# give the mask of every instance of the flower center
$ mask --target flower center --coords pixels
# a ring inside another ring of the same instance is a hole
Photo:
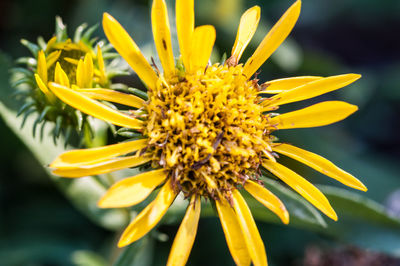
[[[178,76],[166,80],[162,76],[158,81],[156,91],[149,91],[149,101],[147,106],[149,117],[145,133],[149,138],[149,145],[153,150],[153,167],[161,166],[168,170],[175,186],[187,196],[196,194],[209,198],[217,199],[221,197],[230,198],[230,193],[233,188],[244,183],[248,178],[257,179],[257,174],[262,154],[270,142],[269,136],[265,129],[268,128],[268,118],[262,114],[256,81],[250,81],[242,74],[243,69],[242,65],[234,66],[221,66],[217,64],[191,74],[186,73],[183,78]]]
[[[65,72],[70,80],[75,82],[76,78],[77,62],[85,56],[86,52],[76,44],[68,42],[60,43],[55,47],[54,51],[60,50],[61,52],[57,62],[59,62],[61,67]],[[54,76],[56,64],[54,64],[49,67],[48,72],[48,78],[54,81]],[[76,63],[71,63],[70,59],[76,60]],[[52,48],[49,52],[53,52]]]

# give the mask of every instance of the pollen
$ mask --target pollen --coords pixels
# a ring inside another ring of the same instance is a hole
[[[146,127],[145,133],[149,138],[149,148],[154,149],[152,161],[154,167],[163,167],[169,171],[176,189],[183,192],[185,196],[200,195],[207,198],[216,199],[223,197],[230,200],[232,189],[244,184],[247,179],[257,180],[257,174],[262,157],[266,154],[270,155],[266,148],[271,141],[266,128],[270,128],[268,124],[268,115],[262,115],[262,108],[259,104],[261,98],[258,96],[259,88],[255,80],[248,80],[243,74],[243,65],[232,66],[216,64],[194,73],[180,73],[168,79],[162,76],[158,79],[156,89],[149,92],[149,100],[147,106],[147,110],[150,115]]]

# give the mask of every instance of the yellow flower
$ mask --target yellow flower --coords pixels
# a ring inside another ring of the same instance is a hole
[[[137,74],[148,88],[148,100],[144,101],[133,95],[127,95],[125,104],[138,109],[127,113],[112,109],[86,95],[55,83],[50,84],[51,89],[60,99],[81,111],[119,126],[135,130],[141,133],[144,138],[97,148],[69,151],[59,156],[51,165],[55,174],[66,177],[78,177],[101,174],[145,164],[151,165],[152,170],[116,182],[99,201],[99,206],[103,208],[129,207],[143,201],[152,191],[161,186],[156,198],[138,215],[125,230],[119,242],[121,248],[143,237],[159,222],[179,193],[190,199],[186,213],[176,235],[168,260],[168,265],[182,265],[186,263],[195,238],[201,207],[201,199],[207,199],[215,203],[229,249],[235,262],[239,265],[266,265],[267,261],[264,246],[249,208],[240,192],[241,187],[277,215],[286,225],[289,221],[289,214],[280,200],[263,186],[259,179],[261,167],[266,169],[284,182],[332,219],[337,220],[337,216],[325,196],[306,179],[277,162],[278,153],[288,156],[301,162],[348,186],[365,191],[366,187],[357,179],[320,156],[289,144],[277,143],[272,134],[276,130],[322,126],[342,120],[357,110],[356,106],[341,101],[329,101],[316,104],[306,108],[280,115],[273,114],[281,105],[314,97],[343,87],[357,80],[361,76],[353,74],[325,77],[307,76],[274,80],[259,85],[257,79],[251,77],[285,39],[297,21],[300,11],[301,1],[295,2],[275,25],[245,64],[239,64],[241,55],[255,32],[260,16],[260,9],[257,5],[245,12],[241,19],[231,57],[223,65],[217,64],[210,65],[209,60],[215,39],[215,28],[209,25],[194,27],[194,0],[176,0],[176,20],[181,59],[175,65],[165,0],[154,0],[152,8],[152,24],[155,43],[164,72],[152,68],[135,43],[117,21],[108,14],[104,14],[103,27],[109,40]],[[121,103],[121,98],[110,96],[107,100]],[[270,97],[261,97],[267,94],[276,94]]]

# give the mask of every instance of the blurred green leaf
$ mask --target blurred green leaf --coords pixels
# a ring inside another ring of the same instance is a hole
[[[77,266],[107,266],[108,262],[100,255],[92,251],[80,250],[81,251],[77,251],[72,254],[72,262]]]
[[[321,191],[327,196],[332,205],[338,213],[340,217],[345,216],[365,221],[389,228],[393,228],[400,229],[400,219],[389,214],[385,209],[385,207],[374,201],[364,196],[357,193],[351,191],[330,186],[320,186]]]
[[[60,187],[63,192],[74,204],[81,211],[97,224],[112,230],[118,230],[127,224],[129,217],[127,212],[122,209],[98,209],[97,202],[104,193],[106,189],[94,180],[88,177],[77,179],[71,179],[61,178],[51,175],[49,167],[44,167],[54,182]],[[21,117],[16,118],[16,112],[9,109],[0,101],[0,113],[1,117],[7,125],[21,140],[28,148],[36,158],[43,166],[47,165],[58,155],[64,151],[63,145],[63,141],[59,141],[57,145],[54,145],[50,138],[46,136],[41,143],[38,138],[33,138],[31,130],[36,118],[33,114],[27,120],[24,128],[20,130]],[[52,129],[47,125],[44,129],[44,135],[49,137]]]
[[[124,249],[121,254],[117,260],[114,264],[114,266],[144,266],[151,265],[154,251],[154,239],[150,235],[146,235],[146,236],[130,245]]]

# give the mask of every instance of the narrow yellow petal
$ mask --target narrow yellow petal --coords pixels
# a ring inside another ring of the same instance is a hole
[[[226,241],[233,259],[237,265],[250,265],[251,260],[242,231],[235,213],[233,209],[230,205],[225,202],[215,201],[218,213],[225,236]]]
[[[359,109],[357,106],[349,104],[345,102],[337,101],[327,101],[325,102],[319,103],[302,109],[273,117],[270,121],[270,125],[276,125],[276,129],[306,128],[311,127],[316,127],[331,124],[344,119]]]
[[[341,75],[333,76],[316,80],[290,90],[285,91],[274,96],[263,102],[264,105],[269,106],[275,106],[303,100],[318,96],[341,88],[348,85],[361,77],[361,75],[355,74],[347,74]]]
[[[126,127],[136,129],[142,129],[143,125],[143,122],[134,118],[117,111],[86,96],[64,86],[59,85],[55,83],[50,83],[49,85],[53,93],[59,98],[66,103],[79,110],[87,114],[102,120],[107,121],[111,123],[122,127]]]
[[[50,50],[52,47],[53,49],[53,46],[57,40],[57,38],[58,37],[54,36],[47,42],[46,48],[46,52]]]
[[[131,223],[125,230],[122,235],[117,246],[122,247],[128,245],[133,242],[139,239],[149,232],[161,219],[164,215],[174,200],[176,196],[176,194],[172,188],[171,180],[168,180],[160,190],[157,196],[154,201],[150,203],[147,207],[140,212]]]
[[[260,6],[254,6],[246,11],[242,16],[238,27],[236,39],[233,47],[232,48],[231,56],[232,60],[234,60],[233,64],[236,65],[240,59],[245,49],[251,40],[255,33],[260,19]]]
[[[84,64],[82,59],[79,59],[77,66],[76,73],[76,85],[80,88],[84,88],[85,86],[85,77],[84,68]]]
[[[69,88],[70,86],[70,84],[69,79],[67,75],[64,71],[59,63],[60,62],[57,62],[55,70],[55,74],[54,79],[56,84],[57,83],[61,85]]]
[[[64,57],[63,60],[65,60],[67,62],[76,66],[78,66],[79,62],[79,60],[68,57]]]
[[[181,224],[175,237],[168,259],[167,266],[175,266],[186,265],[191,250],[196,236],[199,219],[200,217],[201,205],[200,196],[192,196],[191,200]]]
[[[322,79],[322,77],[314,76],[298,76],[300,77],[296,77],[288,78],[278,79],[266,82],[261,85],[262,89],[263,87],[266,88],[258,93],[262,93],[275,94],[287,91],[306,84],[313,81],[317,80]]]
[[[87,53],[85,56],[84,61],[84,69],[85,77],[84,75],[85,81],[84,88],[90,88],[92,87],[93,75],[93,60],[91,55],[89,54],[91,53]]]
[[[285,207],[285,205],[280,201],[278,197],[264,187],[253,181],[249,180],[247,180],[244,186],[245,189],[256,199],[266,207],[279,216],[283,223],[288,224],[289,222],[289,214]]]
[[[77,166],[78,167],[60,167],[55,169],[52,173],[59,176],[73,178],[88,176],[98,175],[115,171],[132,167],[138,166],[151,161],[151,158],[147,156],[143,156],[139,157],[135,156],[129,156],[127,157],[123,157],[112,159],[98,163],[94,164]]]
[[[98,66],[100,74],[100,84],[105,85],[106,85],[107,81],[106,72],[104,61],[102,53],[100,46],[97,46],[97,58]]]
[[[171,40],[170,26],[168,17],[168,13],[166,5],[165,0],[154,0],[153,3],[151,12],[152,26],[153,34],[156,47],[164,72],[167,77],[174,75],[175,71],[175,66]]]
[[[114,184],[98,202],[98,206],[101,208],[116,208],[127,207],[135,205],[141,202],[159,185],[167,178],[167,174],[164,169],[155,170],[147,172],[131,177],[126,178]]]
[[[45,84],[41,79],[38,74],[34,74],[36,82],[39,88],[46,96],[51,103],[55,103],[56,99],[54,95],[49,90]]]
[[[267,265],[267,259],[264,245],[256,225],[249,208],[241,195],[238,190],[234,189],[232,194],[233,204],[234,209],[236,213],[239,224],[243,233],[244,238],[252,261],[255,266]]]
[[[81,93],[93,99],[99,100],[103,100],[121,104],[137,108],[140,108],[144,106],[145,102],[144,100],[134,95],[124,93],[109,89],[97,88],[84,88],[82,89],[77,89],[76,91]]]
[[[250,78],[261,66],[270,56],[281,44],[286,38],[289,34],[297,21],[300,13],[301,6],[301,2],[302,1],[298,0],[291,6],[273,27],[265,37],[252,56],[249,58],[244,67],[244,71],[243,72],[246,77]]]
[[[196,27],[193,34],[193,38],[191,54],[190,58],[191,62],[191,70],[195,71],[199,69],[204,72],[204,69],[207,65],[213,48],[216,37],[216,32],[214,27],[210,25],[203,25],[205,26]]]
[[[40,50],[38,54],[37,72],[37,73],[45,85],[46,83],[47,85],[48,80],[47,65],[46,58],[43,50]]]
[[[280,179],[297,192],[317,208],[333,220],[337,221],[337,216],[326,197],[314,186],[309,182],[305,179],[293,171],[278,163],[276,163],[265,160],[262,164],[265,168]]]
[[[277,152],[285,155],[299,161],[320,172],[350,187],[364,191],[368,191],[365,185],[355,177],[341,169],[328,160],[319,155],[288,144],[278,144],[272,149]]]
[[[147,87],[151,89],[155,89],[158,78],[156,74],[136,44],[122,26],[112,16],[107,13],[104,13],[103,18],[103,28],[105,33],[107,37],[110,42],[118,52],[128,63],[137,74]]]
[[[49,54],[46,58],[47,64],[47,68],[49,68],[59,59],[59,55],[60,56],[62,51],[60,50],[56,50],[58,51],[55,51]]]
[[[181,53],[184,65],[187,71],[191,70],[190,69],[190,54],[192,46],[192,38],[194,30],[195,21],[194,6],[194,0],[176,0],[176,23],[178,39]]]
[[[129,153],[142,149],[146,147],[148,143],[148,139],[141,139],[139,140],[131,141],[99,147],[87,149],[77,149],[65,152],[58,156],[48,167],[55,168],[67,167],[78,166],[88,164],[92,164]]]

